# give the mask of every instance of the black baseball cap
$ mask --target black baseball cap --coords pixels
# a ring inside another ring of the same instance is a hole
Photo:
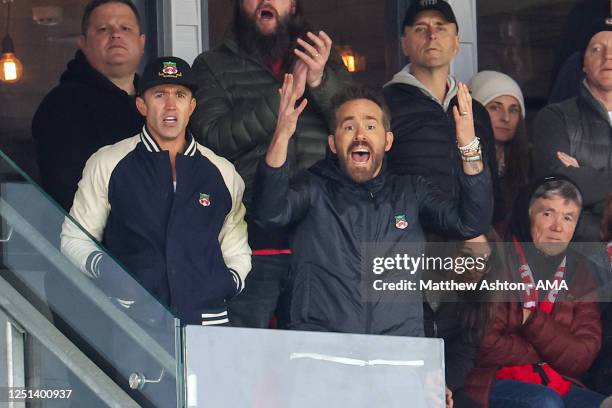
[[[410,26],[414,24],[415,19],[420,12],[428,10],[435,10],[441,13],[447,22],[456,24],[457,29],[457,33],[459,29],[457,21],[454,13],[450,5],[445,0],[415,0],[407,10],[404,19],[402,27],[402,32],[406,26]]]
[[[194,94],[197,90],[197,84],[193,73],[189,64],[181,58],[173,57],[160,57],[149,61],[145,67],[143,74],[139,80],[138,85],[138,95],[142,95],[147,90],[157,85],[168,84],[182,85],[190,89]]]

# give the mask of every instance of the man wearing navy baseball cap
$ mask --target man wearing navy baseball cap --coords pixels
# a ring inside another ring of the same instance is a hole
[[[403,22],[402,27],[403,28],[414,25],[418,15],[423,11],[432,10],[439,12],[447,23],[452,23],[456,26],[456,31],[458,34],[459,28],[455,15],[450,5],[446,1],[440,0],[422,0],[416,1],[407,9]]]
[[[159,85],[181,85],[187,88],[194,94],[197,89],[197,85],[191,69],[187,62],[177,57],[162,57],[150,61],[146,66],[139,83],[137,93],[141,98],[145,91]]]
[[[196,86],[190,66],[181,58],[163,57],[148,62],[138,86],[136,104],[146,123],[139,134],[110,146],[103,147],[88,160],[69,215],[115,256],[138,281],[185,324],[228,324],[226,301],[241,292],[245,278],[251,267],[242,199],[244,183],[232,164],[196,142],[186,127],[196,105],[194,94]],[[138,295],[126,290],[120,283],[123,272],[87,238],[83,230],[67,219],[62,228],[62,251],[85,273],[95,280],[101,289],[125,308],[127,313],[138,319]]]
[[[460,173],[462,158],[456,153],[454,121],[451,109],[457,105],[458,80],[451,74],[451,63],[459,51],[460,45],[458,21],[449,3],[443,0],[414,0],[404,15],[400,40],[404,55],[409,59],[409,63],[384,86],[383,92],[391,112],[392,121],[391,126],[396,138],[393,146],[388,155],[389,169],[395,173],[423,175],[444,192],[455,198],[461,194],[456,175]],[[473,114],[476,135],[487,167],[496,168],[493,134],[488,113],[480,103],[474,100],[472,112],[461,112],[462,115]],[[495,218],[500,218],[503,213],[503,201],[497,175],[492,172],[495,200]]]

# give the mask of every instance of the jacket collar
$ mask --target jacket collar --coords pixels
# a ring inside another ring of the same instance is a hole
[[[145,147],[149,152],[161,152],[162,150],[155,140],[150,134],[145,125],[142,129],[140,136],[141,141]],[[187,146],[185,150],[182,154],[186,156],[194,157],[197,149],[197,143],[194,138],[190,131],[186,128],[186,136]]]
[[[340,185],[348,188],[353,191],[365,193],[370,196],[374,196],[385,186],[387,178],[387,170],[386,157],[384,158],[380,172],[376,177],[363,183],[358,183],[353,180],[341,169],[336,155],[332,155],[320,161],[311,168],[312,171],[320,176],[334,181]]]
[[[448,90],[443,101],[439,101],[422,82],[417,79],[411,72],[411,64],[407,64],[402,70],[395,74],[391,81],[382,86],[385,87],[395,84],[403,84],[416,87],[424,94],[437,103],[442,106],[445,111],[447,111],[453,99],[457,94],[458,89],[457,82],[453,76],[449,75],[447,79],[447,86]]]
[[[579,93],[580,97],[584,100],[587,105],[594,110],[597,114],[603,118],[608,122],[610,122],[610,119],[608,113],[602,103],[594,97],[588,84],[585,78],[579,87]]]
[[[75,55],[74,59],[69,62],[66,69],[62,74],[60,78],[60,83],[75,82],[84,83],[90,86],[104,89],[110,92],[128,95],[128,94],[117,86],[100,72],[90,65],[82,51],[78,50]],[[134,86],[137,90],[139,78],[138,74],[135,74],[134,81]]]

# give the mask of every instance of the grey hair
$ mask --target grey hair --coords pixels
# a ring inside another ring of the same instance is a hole
[[[574,202],[582,210],[583,200],[582,195],[579,189],[570,180],[555,178],[548,181],[546,181],[537,188],[532,195],[529,204],[529,208],[538,199],[549,199],[553,197],[559,197]]]

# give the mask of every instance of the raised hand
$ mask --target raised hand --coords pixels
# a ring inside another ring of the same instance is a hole
[[[293,93],[296,95],[297,99],[301,98],[303,95],[305,90],[308,72],[308,67],[302,60],[298,60],[295,64],[292,72],[293,78]]]
[[[466,85],[460,82],[458,84],[457,100],[458,102],[457,106],[453,106],[453,114],[455,122],[457,145],[461,148],[472,149],[476,148],[476,150],[471,150],[461,151],[464,172],[469,175],[473,175],[478,174],[483,171],[484,167],[482,159],[482,154],[478,148],[480,142],[476,139],[472,106],[472,98]]]
[[[266,155],[266,163],[271,167],[279,168],[285,163],[287,156],[288,144],[296,129],[299,117],[307,105],[307,99],[303,99],[300,104],[296,107],[296,102],[298,98],[298,92],[294,85],[294,78],[292,74],[285,74],[282,88],[279,90],[280,94],[280,100],[276,128]]]
[[[457,94],[458,106],[453,106],[453,113],[455,121],[456,133],[457,142],[459,146],[467,146],[476,137],[475,132],[472,108],[472,98],[466,85],[460,82],[458,84],[458,90]]]
[[[305,50],[303,51],[296,48],[294,51],[296,55],[308,68],[308,72],[306,82],[309,87],[318,87],[322,81],[325,66],[329,58],[332,46],[332,40],[324,31],[320,31],[318,35],[308,32],[307,36],[311,43],[308,42],[298,37],[297,43]]]
[[[294,78],[292,74],[285,74],[283,85],[279,91],[281,96],[280,101],[276,128],[274,136],[289,140],[294,133],[297,125],[298,118],[305,108],[307,104],[307,99],[303,99],[299,106],[295,106],[299,93],[294,86]]]

